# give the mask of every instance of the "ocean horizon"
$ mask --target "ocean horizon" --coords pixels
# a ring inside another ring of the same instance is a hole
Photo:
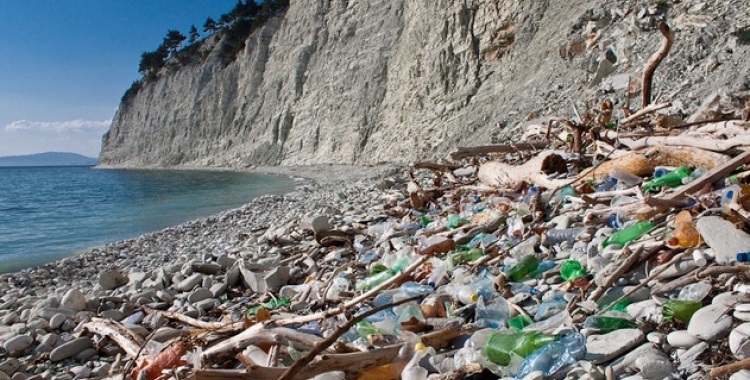
[[[0,273],[12,272],[68,257],[108,243],[131,238],[242,206],[258,196],[266,194],[281,194],[294,190],[295,182],[288,178],[246,172],[205,170],[170,170],[104,169],[87,166],[25,166],[21,167],[0,167]]]

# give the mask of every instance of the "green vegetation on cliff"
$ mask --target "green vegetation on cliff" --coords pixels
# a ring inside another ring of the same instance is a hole
[[[217,34],[222,41],[220,53],[226,65],[235,60],[238,54],[245,46],[246,39],[257,29],[262,26],[271,18],[284,12],[289,7],[289,0],[265,0],[260,4],[252,0],[238,0],[237,4],[227,13],[221,15],[218,22],[208,16],[203,26],[204,35],[202,37],[195,25],[191,26],[187,37],[180,31],[170,29],[159,46],[155,50],[142,53],[138,69],[143,77],[135,81],[125,93],[122,100],[126,100],[133,96],[139,91],[143,84],[156,79],[164,67],[178,67],[201,62],[205,57],[200,48],[207,38]]]

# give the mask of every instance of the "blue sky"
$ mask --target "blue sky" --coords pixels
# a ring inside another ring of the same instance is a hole
[[[202,32],[202,26],[208,16],[217,19],[237,4],[235,0],[33,0],[0,0],[0,156],[26,154],[50,151],[68,151],[96,157],[100,149],[101,135],[106,131],[124,92],[141,75],[137,73],[141,52],[154,50],[159,45],[169,29],[177,29],[186,35],[193,24]]]

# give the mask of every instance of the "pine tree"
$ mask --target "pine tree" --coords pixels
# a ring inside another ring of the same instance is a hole
[[[194,44],[200,37],[200,35],[195,25],[192,25],[189,31],[189,42],[190,44]]]
[[[218,29],[217,25],[215,20],[214,20],[210,17],[208,17],[203,27],[204,29],[204,33],[215,33]]]

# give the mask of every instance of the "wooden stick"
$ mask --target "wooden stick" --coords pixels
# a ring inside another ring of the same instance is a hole
[[[420,299],[422,295],[401,300],[377,307],[355,316],[347,321],[344,325],[340,327],[332,334],[323,341],[318,343],[308,352],[304,356],[298,360],[281,375],[277,380],[291,380],[321,352],[325,349],[329,347],[357,323],[379,312],[402,304]]]
[[[206,322],[181,314],[169,311],[162,311],[143,306],[143,310],[149,313],[158,313],[169,319],[180,321],[194,327],[207,330],[211,330],[218,333],[227,333],[240,331],[244,329],[244,322],[229,323],[223,322]]]
[[[619,121],[619,125],[623,125],[628,123],[650,113],[666,108],[673,106],[670,102],[665,102],[647,106],[635,113],[629,116],[624,118]]]
[[[595,301],[610,288],[613,283],[625,273],[629,271],[633,264],[637,261],[644,249],[642,244],[634,251],[632,253],[627,245],[622,250],[623,253],[630,252],[627,258],[605,281],[603,285],[599,287],[589,296],[588,301]]]
[[[350,374],[355,374],[371,368],[391,363],[397,355],[403,344],[395,345],[364,352],[337,354],[325,354],[318,357],[305,367],[302,373],[296,375],[294,379],[306,379],[324,373],[334,371],[343,371]],[[195,380],[276,380],[288,369],[284,367],[274,367],[260,366],[255,363],[248,363],[247,369],[229,370],[212,369],[195,371],[194,376]]]
[[[251,345],[268,344],[278,344],[293,345],[298,348],[305,349],[310,349],[324,339],[314,335],[302,333],[292,329],[280,327],[271,327],[270,322],[268,321],[256,324],[236,335],[204,350],[202,357],[203,361],[211,362],[222,356],[231,355]]]
[[[597,313],[597,315],[601,315],[613,307],[618,303],[631,295],[648,284],[652,280],[665,271],[672,265],[679,261],[687,254],[693,250],[689,249],[673,257],[671,261],[665,264],[658,270],[653,273],[632,289],[616,300],[612,302],[604,308]]]
[[[657,53],[650,59],[645,68],[642,79],[642,103],[641,107],[647,107],[651,101],[651,95],[653,76],[656,69],[667,55],[673,44],[674,40],[674,33],[665,22],[659,22],[658,27],[664,38],[662,45]]]
[[[711,369],[709,375],[714,378],[723,377],[734,373],[744,369],[750,369],[750,358],[742,360],[733,363]]]
[[[110,338],[122,348],[129,357],[135,358],[140,350],[144,342],[142,338],[123,326],[118,322],[111,320],[99,318],[92,318],[91,322],[88,322],[83,325],[84,328],[90,331]]]
[[[736,265],[734,266],[715,266],[701,269],[697,269],[695,275],[685,275],[666,284],[660,284],[652,288],[651,293],[655,295],[664,294],[682,287],[699,281],[703,278],[715,276],[725,273],[738,273],[746,271],[750,271],[750,265]]]
[[[377,286],[371,290],[357,297],[352,299],[337,307],[329,309],[325,311],[305,316],[298,316],[275,321],[276,324],[280,325],[299,324],[330,317],[342,313],[347,309],[359,304],[373,296],[378,294],[383,290],[411,275],[411,273],[428,260],[431,256],[427,255],[423,255],[416,261],[403,270],[397,275]]]
[[[750,135],[739,135],[727,140],[712,139],[703,137],[694,137],[678,135],[676,136],[650,136],[637,140],[626,138],[619,139],[619,142],[632,150],[638,150],[649,147],[656,146],[687,146],[715,152],[724,152],[732,148],[750,145]]]
[[[492,145],[482,146],[462,147],[458,147],[452,152],[450,154],[451,159],[457,160],[463,158],[481,154],[496,153],[510,153],[520,151],[536,150],[546,148],[548,144],[544,142],[527,143],[523,142],[521,143],[511,143],[507,145]]]

